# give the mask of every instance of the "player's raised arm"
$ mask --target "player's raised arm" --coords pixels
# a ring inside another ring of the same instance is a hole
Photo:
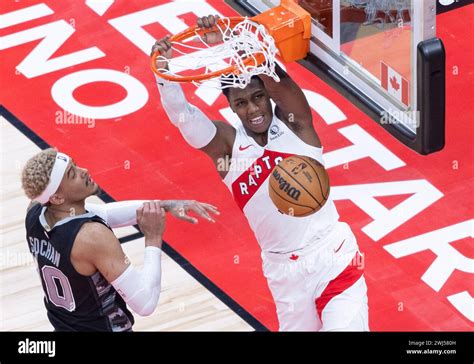
[[[181,87],[178,83],[170,82],[162,78],[156,77],[157,83],[161,98],[162,105],[170,120],[180,131],[183,137],[189,145],[206,153],[217,163],[219,159],[231,154],[233,141],[235,138],[235,130],[232,126],[220,121],[211,121],[200,109],[188,102]],[[168,59],[172,57],[172,46],[168,36],[157,41],[152,49],[152,54],[158,50],[164,58]],[[169,61],[158,58],[156,63],[157,68],[166,68]]]
[[[275,66],[275,70],[280,79],[280,82],[276,82],[273,78],[265,75],[259,75],[260,79],[264,82],[265,87],[270,96],[276,104],[277,107],[276,112],[278,117],[288,123],[294,123],[294,125],[303,127],[310,126],[312,127],[312,116],[310,107],[306,98],[302,90],[284,70],[277,64]]]

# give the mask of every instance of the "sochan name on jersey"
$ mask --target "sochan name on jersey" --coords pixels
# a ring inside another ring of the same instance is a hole
[[[298,201],[300,194],[301,196],[301,191],[297,189],[294,187],[290,187],[290,184],[279,174],[277,170],[273,170],[273,176],[277,181],[279,184],[279,189],[286,193],[287,195],[297,201]]]

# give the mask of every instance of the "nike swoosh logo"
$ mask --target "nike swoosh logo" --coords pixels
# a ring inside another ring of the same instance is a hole
[[[247,149],[253,145],[247,145],[249,146],[242,147],[242,144],[239,148],[240,151],[243,151]]]
[[[337,253],[341,248],[345,241],[345,238],[338,248],[334,250],[334,253]]]

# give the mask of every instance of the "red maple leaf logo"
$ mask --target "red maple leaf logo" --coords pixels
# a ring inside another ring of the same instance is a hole
[[[300,257],[298,255],[292,254],[290,257],[291,260],[296,260]]]
[[[393,75],[390,79],[390,83],[392,88],[397,91],[399,90],[400,86],[401,85],[397,82],[397,78],[394,76]]]

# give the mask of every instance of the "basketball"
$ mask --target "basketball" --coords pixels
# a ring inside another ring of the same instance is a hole
[[[308,216],[316,212],[322,208],[326,202],[329,195],[330,189],[329,177],[323,165],[311,158],[306,156],[291,156],[281,161],[272,171],[269,182],[269,195],[276,207],[280,212],[291,216],[300,217]]]

